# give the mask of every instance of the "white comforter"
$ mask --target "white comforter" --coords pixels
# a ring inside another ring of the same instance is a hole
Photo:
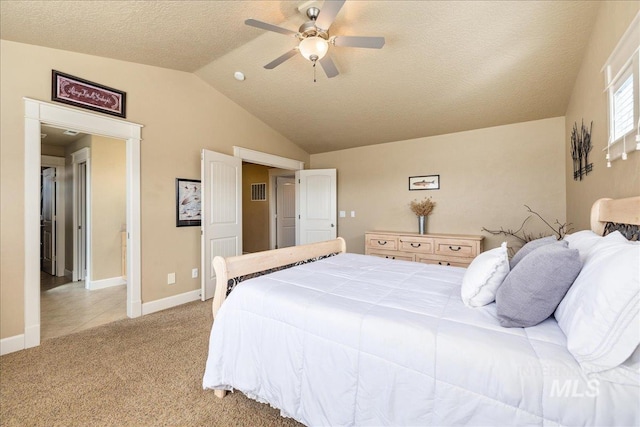
[[[336,256],[246,281],[237,286],[223,305],[213,324],[203,386],[209,389],[239,390],[250,397],[280,409],[282,414],[308,425],[626,425],[640,424],[638,387],[620,385],[586,377],[566,347],[564,335],[552,318],[535,327],[506,329],[498,325],[494,305],[473,309],[465,307],[460,298],[460,286],[465,269],[429,265],[351,254]]]

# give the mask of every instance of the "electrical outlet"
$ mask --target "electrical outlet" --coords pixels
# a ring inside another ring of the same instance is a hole
[[[175,284],[176,282],[176,277],[175,273],[169,273],[167,277],[167,284],[170,285]]]
[[[193,268],[192,271],[192,278],[197,278],[198,276],[198,268]]]

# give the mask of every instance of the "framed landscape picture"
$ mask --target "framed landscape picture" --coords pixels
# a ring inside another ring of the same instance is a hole
[[[199,180],[176,178],[176,227],[191,226],[201,226],[201,181]]]

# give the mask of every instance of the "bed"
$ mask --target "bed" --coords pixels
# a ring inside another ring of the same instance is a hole
[[[596,359],[579,351],[581,329],[590,323],[571,315],[584,309],[559,308],[566,325],[552,316],[532,327],[506,328],[499,324],[495,303],[471,309],[461,299],[461,286],[467,272],[464,268],[438,266],[347,253],[342,238],[329,242],[214,260],[217,279],[212,332],[203,383],[204,389],[213,389],[218,397],[234,390],[279,409],[282,415],[309,425],[640,425],[640,389],[638,381],[640,327],[639,318],[640,257],[625,278],[626,286],[625,328],[619,337],[625,349]],[[640,224],[640,197],[615,200],[601,199],[592,206],[592,234],[576,241],[576,246],[588,244],[595,252],[610,252],[625,245],[625,254],[634,251],[625,264],[634,263],[637,244],[619,241],[602,244],[604,226],[628,228],[628,224]],[[563,300],[598,300],[573,291],[575,283]],[[622,354],[625,359],[612,369],[597,368],[597,363],[609,364]],[[584,271],[589,261],[598,257],[592,253],[582,267]],[[600,277],[589,270],[587,277]]]

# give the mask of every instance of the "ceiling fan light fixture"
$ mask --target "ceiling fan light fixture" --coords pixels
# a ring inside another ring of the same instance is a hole
[[[299,48],[300,52],[304,58],[310,61],[316,61],[322,59],[326,54],[328,50],[328,42],[324,38],[316,36],[304,38],[300,43]]]

